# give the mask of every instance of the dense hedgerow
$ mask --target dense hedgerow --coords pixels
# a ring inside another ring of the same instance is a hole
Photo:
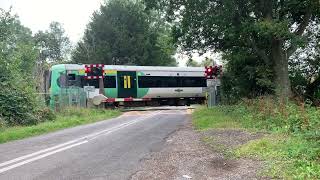
[[[0,76],[0,86],[3,88],[0,88],[0,127],[20,125],[33,125],[43,121],[50,120],[54,119],[54,114],[51,110],[40,105],[40,103],[36,99],[35,91],[31,85],[21,82],[17,81],[13,78],[4,78]]]
[[[294,134],[298,133],[304,135],[308,139],[313,140],[320,141],[320,109],[316,107],[313,107],[303,103],[299,105],[292,103],[286,103],[280,102],[271,98],[264,97],[257,100],[243,100],[240,104],[232,106],[228,106],[221,108],[221,112],[222,111],[234,114],[242,114],[242,122],[246,127],[251,128],[255,128],[262,129],[270,131],[279,131]]]

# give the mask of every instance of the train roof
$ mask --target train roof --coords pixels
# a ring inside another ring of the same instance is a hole
[[[182,71],[195,72],[204,71],[204,67],[175,67],[157,66],[138,66],[120,65],[104,65],[104,69],[110,70],[129,71]],[[85,65],[81,64],[58,64],[60,65],[56,65],[52,66],[52,69],[60,68],[64,68],[68,70],[74,70],[83,69]]]

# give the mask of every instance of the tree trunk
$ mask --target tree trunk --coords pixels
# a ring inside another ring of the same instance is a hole
[[[275,38],[272,42],[272,47],[271,52],[273,63],[274,63],[275,79],[276,94],[280,99],[285,100],[287,100],[291,95],[291,87],[289,78],[288,65],[288,58],[285,53],[282,47],[282,43],[283,44],[281,40],[275,40]]]

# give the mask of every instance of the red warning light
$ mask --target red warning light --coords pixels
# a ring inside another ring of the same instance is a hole
[[[218,77],[220,75],[221,77],[222,71],[222,67],[221,65],[219,66],[213,66],[215,67],[211,66],[207,67],[206,65],[205,70],[205,74],[204,74],[207,79],[213,79],[214,77]]]

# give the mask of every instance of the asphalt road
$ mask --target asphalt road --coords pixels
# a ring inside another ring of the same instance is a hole
[[[6,180],[17,179],[37,179],[41,180],[58,179],[103,179],[114,180],[130,179],[130,176],[136,172],[141,164],[141,160],[149,157],[153,151],[159,151],[163,146],[167,137],[186,123],[189,117],[187,110],[164,110],[160,111],[134,112],[129,112],[117,118],[96,123],[68,129],[45,135],[12,142],[0,145],[0,179]]]

